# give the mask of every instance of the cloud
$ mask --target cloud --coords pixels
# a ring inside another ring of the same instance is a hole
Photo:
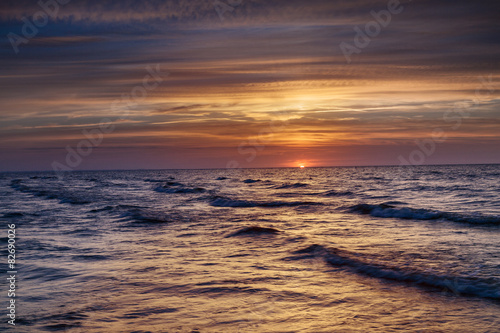
[[[111,105],[141,84],[148,65],[160,65],[165,74],[164,81],[143,100],[130,108],[128,118],[117,125],[117,131],[106,137],[103,144],[104,149],[134,149],[142,144],[152,147],[177,147],[176,155],[182,150],[203,147],[223,159],[235,152],[241,142],[258,135],[273,119],[277,112],[287,110],[290,116],[287,127],[275,135],[271,151],[277,153],[308,146],[317,149],[313,155],[318,157],[323,147],[386,145],[387,149],[411,145],[415,138],[427,137],[429,128],[450,126],[443,122],[443,114],[453,109],[456,102],[475,100],[478,89],[483,94],[478,109],[449,137],[458,143],[500,142],[495,130],[500,116],[498,112],[500,28],[496,15],[499,11],[499,1],[401,1],[405,11],[392,17],[391,23],[347,64],[338,44],[342,42],[353,43],[355,26],[362,27],[373,18],[369,12],[386,9],[387,1],[282,0],[276,1],[244,0],[221,20],[211,1],[97,1],[73,0],[59,7],[57,15],[20,49],[19,54],[14,53],[7,38],[2,39],[0,57],[4,68],[0,77],[2,109],[0,131],[4,149],[42,148],[57,150],[82,139],[81,128],[91,128],[105,118],[117,119],[120,115]],[[9,1],[0,3],[0,32],[5,37],[10,31],[22,35],[23,17],[31,18],[40,8],[36,1]],[[481,82],[491,74],[490,83]]]

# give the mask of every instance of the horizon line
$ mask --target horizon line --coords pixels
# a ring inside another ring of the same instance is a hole
[[[330,166],[314,166],[302,168],[298,167],[269,167],[225,168],[162,168],[158,169],[154,168],[150,169],[141,168],[135,169],[79,169],[67,171],[58,171],[62,173],[83,172],[121,171],[160,171],[197,170],[243,170],[266,169],[307,169],[330,168],[350,168],[373,167],[418,167],[441,166],[463,166],[496,165],[500,165],[500,163],[448,163],[444,164],[433,164],[411,165],[364,165]],[[4,170],[5,171],[0,171],[0,173],[39,173],[57,172],[53,170],[26,170],[22,171]]]

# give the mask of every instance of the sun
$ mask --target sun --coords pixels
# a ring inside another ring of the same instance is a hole
[[[300,165],[299,168],[303,169],[304,167],[305,169],[305,165]]]

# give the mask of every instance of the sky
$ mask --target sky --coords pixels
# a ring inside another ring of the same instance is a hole
[[[0,3],[0,171],[56,170],[270,167],[500,163],[500,1],[452,0],[375,1],[369,0],[225,0],[125,1],[89,0],[5,0]]]

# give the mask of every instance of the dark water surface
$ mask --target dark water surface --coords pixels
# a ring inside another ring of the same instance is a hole
[[[3,227],[3,249],[7,247],[7,224],[15,224],[17,257],[16,332],[422,332],[500,332],[500,166],[496,165],[414,167],[401,175],[396,167],[218,170],[108,171],[71,173],[61,180],[50,173],[0,173],[0,215]],[[1,298],[4,309],[8,304],[7,291],[4,287]],[[0,271],[7,272],[7,261],[4,255]],[[7,328],[7,318],[4,314],[0,329]]]

